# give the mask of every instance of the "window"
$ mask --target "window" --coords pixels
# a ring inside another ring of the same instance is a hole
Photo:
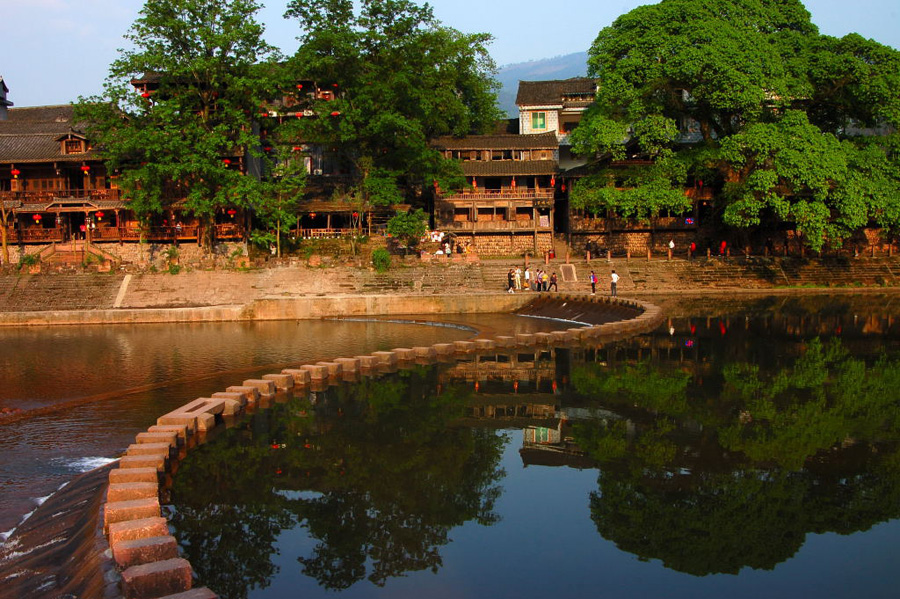
[[[80,140],[74,139],[76,140],[66,140],[65,143],[65,149],[64,147],[65,154],[76,154],[84,152],[83,146],[83,142]]]
[[[532,112],[532,129],[537,130],[546,129],[546,112]]]

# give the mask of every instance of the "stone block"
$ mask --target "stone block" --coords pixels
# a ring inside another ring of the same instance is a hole
[[[163,432],[175,432],[178,436],[179,442],[182,443],[186,442],[188,435],[189,437],[190,432],[186,426],[182,425],[155,425],[148,428],[148,432],[152,433]]]
[[[194,434],[197,430],[197,420],[196,416],[183,413],[172,412],[157,418],[157,426],[184,426],[187,430],[187,434]]]
[[[496,346],[499,347],[506,348],[515,346],[515,338],[511,336],[498,336],[494,338]]]
[[[293,377],[295,386],[304,386],[309,385],[311,380],[309,371],[302,369],[284,369],[281,373],[290,375]]]
[[[370,355],[366,355],[362,356],[358,356],[355,358],[359,360],[361,370],[362,369],[372,369],[377,367],[379,360],[377,357]]]
[[[551,333],[553,344],[560,344],[567,343],[573,340],[572,335],[567,331],[554,331]]]
[[[177,448],[179,444],[178,433],[174,431],[161,431],[157,432],[143,432],[136,435],[136,442],[139,444],[156,444],[165,443],[173,448]]]
[[[226,388],[226,392],[233,392],[243,394],[248,403],[254,403],[258,401],[260,397],[259,389],[253,386],[230,386]]]
[[[123,541],[111,545],[114,561],[121,568],[128,568],[132,566],[171,559],[178,557],[176,538],[169,535]]]
[[[429,346],[418,346],[413,348],[413,352],[414,351],[417,358],[422,359],[429,360],[433,359],[437,356],[437,352],[433,347]]]
[[[474,341],[476,348],[476,350],[480,352],[485,352],[493,350],[496,346],[495,342],[490,339],[477,339]]]
[[[581,339],[584,335],[586,328],[580,327],[578,328],[569,328],[566,332],[571,336],[569,337],[574,340]]]
[[[340,379],[343,374],[343,368],[341,364],[334,361],[323,361],[321,362],[317,362],[316,366],[323,366],[326,368],[329,379]]]
[[[533,334],[527,333],[520,333],[515,335],[516,344],[520,346],[533,346],[535,343],[535,338]]]
[[[161,455],[167,457],[171,456],[172,446],[167,443],[136,443],[129,445],[125,455],[131,456],[148,455]]]
[[[397,356],[394,352],[390,351],[377,351],[370,354],[378,359],[378,364],[391,366],[396,365],[398,360]]]
[[[158,517],[161,515],[158,497],[115,502],[107,502],[104,506],[104,526],[107,527],[114,523],[138,519]]]
[[[222,398],[202,397],[194,400],[174,410],[174,412],[178,412],[190,414],[197,414],[204,413],[216,415],[224,413],[224,402]]]
[[[158,484],[160,476],[159,471],[154,467],[150,468],[117,468],[109,471],[109,484],[133,483],[141,482]]]
[[[159,484],[156,482],[129,482],[127,483],[116,483],[110,484],[107,488],[107,502],[117,502],[159,497]]]
[[[453,344],[455,353],[460,353],[465,354],[474,352],[476,346],[474,342],[468,341],[455,341]]]
[[[247,404],[247,398],[244,394],[236,392],[227,392],[216,392],[212,394],[212,398],[219,398],[233,401],[237,401],[242,408]],[[228,404],[226,403],[226,412],[227,414]]]
[[[273,381],[262,379],[249,379],[242,382],[242,386],[255,387],[258,391],[260,397],[265,396],[273,397],[276,393],[276,387]]]
[[[326,366],[318,365],[313,365],[307,364],[300,367],[301,370],[306,370],[309,374],[311,381],[320,381],[328,379],[328,369]]]
[[[545,332],[538,332],[533,334],[534,336],[536,346],[537,345],[543,346],[547,346],[551,344],[553,338],[551,333]]]
[[[152,537],[164,536],[169,534],[166,518],[160,517],[145,518],[118,522],[110,524],[108,528],[108,536],[109,544],[113,545],[119,542]]]
[[[122,572],[122,588],[126,599],[152,599],[176,593],[180,593],[190,590],[192,585],[192,573],[190,564],[187,560],[180,558],[175,558],[132,566]]]
[[[342,368],[342,371],[345,375],[349,372],[358,372],[360,367],[360,363],[359,359],[355,358],[336,358],[333,362],[340,364]]]
[[[410,348],[395,348],[391,350],[397,357],[397,361],[402,362],[409,362],[415,360],[415,352]]]
[[[291,375],[280,373],[273,374],[269,374],[263,375],[262,379],[272,381],[275,385],[276,389],[280,391],[286,391],[292,389],[294,385],[294,381]]]
[[[138,468],[142,469],[147,468],[151,468],[155,469],[159,472],[165,471],[167,466],[167,461],[166,456],[158,454],[154,455],[124,456],[118,460],[120,469]]]
[[[439,356],[443,356],[452,355],[455,350],[454,344],[450,343],[438,343],[431,346]]]

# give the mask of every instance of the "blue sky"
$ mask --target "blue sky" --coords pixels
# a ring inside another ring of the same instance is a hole
[[[10,90],[9,99],[18,107],[68,103],[80,96],[99,93],[117,49],[124,45],[122,38],[143,5],[143,0],[0,0],[0,35],[3,51],[0,55],[0,73]],[[438,19],[447,25],[466,32],[489,32],[496,38],[489,50],[499,66],[587,50],[598,32],[618,16],[648,1],[620,0],[568,0],[564,1],[508,0],[434,0],[431,4]],[[852,31],[900,50],[900,3],[895,0],[807,0],[805,4],[822,33],[839,37]],[[266,25],[266,40],[288,53],[296,49],[297,23],[282,18],[286,0],[263,0],[266,6],[258,19]]]

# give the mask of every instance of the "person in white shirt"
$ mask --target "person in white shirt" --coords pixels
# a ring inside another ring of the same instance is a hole
[[[611,277],[610,289],[610,293],[612,297],[617,297],[617,283],[619,279],[619,275],[617,274],[615,270],[612,270],[610,277]]]

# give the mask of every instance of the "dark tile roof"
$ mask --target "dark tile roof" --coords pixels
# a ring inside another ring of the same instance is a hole
[[[85,153],[66,155],[61,153],[59,138],[72,133],[82,137],[83,126],[72,121],[73,105],[50,106],[14,108],[8,109],[8,119],[0,121],[0,163],[66,162],[80,162],[86,160],[98,160],[96,153],[90,151]]]
[[[591,102],[596,89],[596,84],[593,79],[582,77],[570,78],[572,79],[541,81],[520,81],[516,99],[516,105],[521,106],[569,105],[576,106],[585,106]]]
[[[556,175],[559,170],[557,160],[506,161],[465,161],[461,163],[463,174],[468,177],[477,176],[515,176],[538,175]]]
[[[557,149],[559,145],[555,132],[541,134],[525,135],[492,135],[468,136],[459,138],[450,136],[437,138],[432,142],[432,146],[440,149],[457,150],[477,150],[506,149],[510,150],[537,149]]]

